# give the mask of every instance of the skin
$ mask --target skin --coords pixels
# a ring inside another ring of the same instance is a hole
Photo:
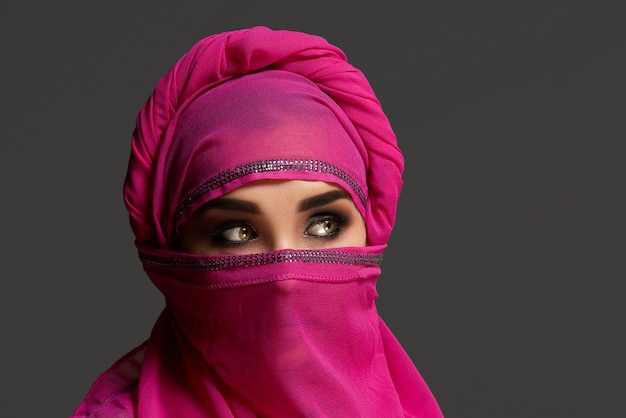
[[[363,219],[348,193],[339,186],[327,182],[294,180],[262,180],[247,184],[217,199],[212,200],[197,210],[180,228],[180,250],[187,253],[205,255],[230,254],[245,254],[267,252],[283,249],[316,249],[366,246],[366,231]]]

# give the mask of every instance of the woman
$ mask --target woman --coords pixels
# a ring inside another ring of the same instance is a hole
[[[148,341],[120,360],[97,380],[74,417],[404,417],[441,417],[440,409],[413,364],[375,311],[376,285],[382,251],[392,230],[400,187],[403,160],[390,125],[364,76],[347,62],[344,53],[318,36],[259,27],[212,36],[197,43],[162,79],[138,116],[124,193],[140,256],[147,274],[164,295],[167,303]]]

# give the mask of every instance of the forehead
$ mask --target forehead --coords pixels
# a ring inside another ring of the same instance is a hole
[[[336,191],[340,192],[349,198],[349,194],[341,187],[332,183],[320,181],[296,180],[274,180],[269,179],[250,182],[226,194],[221,197],[230,198],[264,200],[280,194],[284,199],[290,199],[294,197],[312,196],[329,192]]]
[[[284,213],[303,212],[332,204],[349,205],[348,209],[358,211],[349,193],[344,189],[334,184],[318,181],[282,180],[262,180],[253,182],[232,191],[216,199],[211,200],[200,207],[201,212],[214,208],[229,209],[259,214],[264,213]]]

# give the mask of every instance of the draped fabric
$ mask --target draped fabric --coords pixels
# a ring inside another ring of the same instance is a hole
[[[299,75],[279,70],[267,70],[232,79],[205,92],[179,111],[166,133],[167,150],[160,165],[158,176],[168,198],[154,203],[164,207],[163,211],[169,215],[162,222],[168,245],[176,241],[178,227],[202,204],[254,180],[265,179],[285,180],[290,179],[315,180],[335,183],[349,192],[363,217],[367,214],[367,178],[364,161],[367,161],[367,151],[358,134],[341,108],[309,80]]]
[[[442,417],[439,407],[422,377],[376,311],[376,282],[384,249],[394,223],[404,161],[387,118],[363,74],[348,63],[343,52],[318,36],[259,27],[211,36],[197,43],[159,82],[137,118],[124,194],[144,270],[165,297],[166,305],[147,342],[122,359],[100,377],[72,417],[186,417]],[[368,246],[324,249],[285,249],[259,254],[191,255],[176,250],[180,227],[200,206],[246,184],[263,179],[325,181],[344,188],[365,220]]]
[[[377,98],[363,74],[347,62],[346,56],[340,49],[318,36],[288,31],[273,31],[263,26],[210,36],[198,42],[158,83],[153,93],[138,115],[136,128],[132,140],[132,149],[124,193],[137,243],[155,246],[168,246],[167,226],[172,216],[166,206],[168,199],[163,196],[164,189],[163,166],[171,145],[166,136],[179,111],[204,92],[235,77],[271,69],[294,73],[310,80],[340,107],[350,120],[367,151],[366,166],[369,191],[368,202],[370,207],[366,219],[368,242],[373,245],[387,243],[395,220],[397,200],[400,192],[403,159],[394,134]]]

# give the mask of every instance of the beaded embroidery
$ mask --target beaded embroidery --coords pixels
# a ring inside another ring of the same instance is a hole
[[[175,212],[175,219],[179,218],[193,203],[205,194],[235,180],[254,173],[289,171],[316,172],[330,174],[345,182],[354,192],[360,201],[364,208],[367,208],[367,198],[362,188],[347,172],[332,164],[317,160],[275,159],[252,162],[244,164],[217,174],[203,183],[187,196]]]
[[[373,266],[379,266],[382,261],[382,254],[358,254],[340,251],[318,250],[285,250],[277,252],[235,255],[228,255],[208,257],[166,257],[147,255],[140,252],[139,257],[144,264],[166,267],[179,268],[196,271],[212,271],[242,267],[248,267],[290,262],[316,263]]]

